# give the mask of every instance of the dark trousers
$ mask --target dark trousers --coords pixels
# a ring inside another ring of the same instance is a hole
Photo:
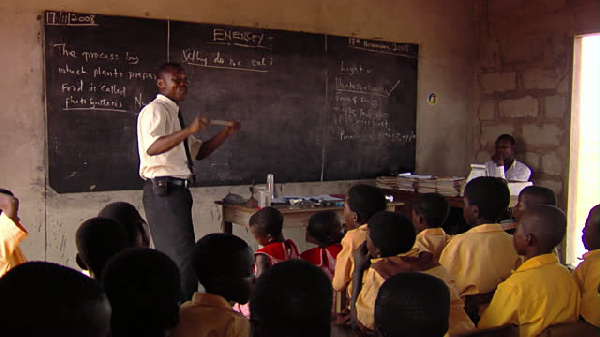
[[[163,195],[156,195],[153,191],[152,184],[149,179],[144,185],[143,196],[143,203],[152,238],[156,249],[162,251],[179,266],[181,278],[181,302],[191,299],[193,294],[199,289],[193,266],[192,258],[195,242],[195,237],[191,210],[193,202],[190,190],[181,186],[169,185],[167,193]]]

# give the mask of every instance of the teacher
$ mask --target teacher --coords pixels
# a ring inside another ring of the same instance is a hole
[[[194,179],[193,159],[200,160],[207,157],[231,135],[235,134],[240,129],[240,123],[233,119],[221,131],[205,142],[195,138],[194,134],[206,128],[210,122],[208,117],[196,116],[190,126],[185,127],[178,104],[187,96],[188,80],[185,70],[178,63],[165,63],[157,73],[157,85],[159,93],[156,98],[142,109],[138,117],[137,128],[138,149],[140,160],[139,174],[145,181],[143,192],[143,204],[155,247],[169,256],[179,267],[181,274],[181,301],[189,300],[198,287],[191,260],[195,242],[195,237],[191,210],[193,202],[189,189]]]

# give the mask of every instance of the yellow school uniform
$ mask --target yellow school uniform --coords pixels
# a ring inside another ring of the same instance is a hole
[[[567,268],[561,265],[554,254],[544,254],[532,258],[526,261],[505,281],[499,285],[489,306],[484,312],[478,326],[484,328],[499,326],[506,324],[514,324],[519,325],[519,333],[520,337],[537,336],[547,327],[552,324],[567,322],[575,322],[579,315],[580,293],[577,284]]]
[[[9,218],[4,212],[0,216],[0,277],[1,277],[14,267],[19,264],[27,262],[25,257],[18,245],[28,236],[28,232],[18,223]]]
[[[436,277],[444,281],[450,290],[450,307],[449,328],[448,333],[455,334],[473,329],[475,326],[464,311],[464,302],[460,297],[454,285],[454,281],[448,272],[432,256],[429,263],[421,261],[413,262],[419,259],[419,250],[413,248],[410,252],[404,253],[392,258],[388,258],[372,259],[370,268],[366,270],[363,276],[363,285],[359,297],[357,298],[356,307],[357,318],[362,325],[370,329],[374,329],[374,306],[377,295],[382,284],[390,277],[399,272],[422,272]],[[383,264],[388,264],[387,268],[379,266]]]
[[[581,302],[580,313],[588,323],[600,327],[600,249],[596,249],[588,252],[583,255],[583,261],[578,265],[573,274],[581,292]]]
[[[513,244],[512,236],[504,232],[499,224],[482,224],[462,234],[454,235],[442,252],[439,262],[447,269],[454,278],[457,290],[462,297],[469,295],[493,292],[498,284],[509,277],[520,259],[515,250]]]
[[[446,234],[442,228],[427,228],[419,233],[416,237],[415,243],[413,247],[422,251],[429,252],[434,255],[435,259],[439,260],[441,253],[451,239],[451,235]]]
[[[250,333],[250,325],[248,320],[240,313],[233,311],[232,306],[221,296],[213,294],[203,293],[195,293],[191,301],[186,302],[180,306],[180,321],[178,325],[170,334],[171,337],[247,337]]]
[[[347,289],[349,294],[351,294],[351,287],[349,284],[352,277],[354,262],[354,253],[362,243],[366,240],[368,228],[367,224],[364,224],[357,228],[347,232],[341,242],[342,249],[338,254],[332,282],[333,289],[341,293]]]

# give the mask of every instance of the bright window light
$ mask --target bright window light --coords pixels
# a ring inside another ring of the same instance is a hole
[[[571,129],[571,151],[569,182],[569,224],[567,236],[567,264],[576,265],[580,262],[579,258],[586,252],[581,239],[583,229],[589,210],[594,206],[600,203],[600,103],[600,34],[576,37],[575,42]]]

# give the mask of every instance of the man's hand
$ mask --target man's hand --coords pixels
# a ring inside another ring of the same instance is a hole
[[[190,131],[194,134],[204,129],[209,125],[210,121],[211,120],[207,117],[203,117],[197,116],[189,127]]]
[[[498,151],[496,151],[496,153],[491,157],[492,161],[496,162],[497,166],[504,166],[504,159],[502,153]]]
[[[356,270],[360,270],[361,272],[365,270],[369,267],[371,263],[370,260],[371,258],[368,253],[368,249],[365,240],[354,253],[354,258],[355,268]]]
[[[14,221],[19,221],[18,214],[19,203],[18,199],[11,195],[3,193],[0,193],[0,209],[8,217]]]
[[[224,129],[227,135],[231,135],[236,134],[239,130],[241,126],[240,122],[234,119],[229,119],[230,125],[227,125]]]

